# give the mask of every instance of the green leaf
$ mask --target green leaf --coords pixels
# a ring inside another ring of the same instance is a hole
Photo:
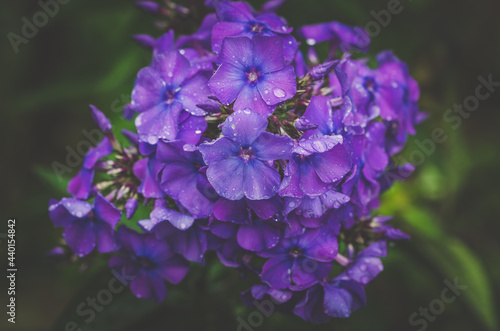
[[[456,278],[458,283],[467,287],[463,292],[464,297],[470,310],[473,311],[480,321],[490,330],[496,330],[497,322],[492,294],[492,290],[490,282],[480,261],[468,247],[463,242],[456,238],[444,237],[435,241],[426,240],[417,244],[417,246],[428,260],[451,282]]]
[[[36,166],[33,170],[37,175],[54,189],[54,191],[63,195],[67,195],[67,187],[69,179],[64,177],[59,177],[54,171],[42,166]]]

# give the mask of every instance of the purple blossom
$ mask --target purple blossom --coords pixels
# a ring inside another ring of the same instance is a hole
[[[351,168],[351,161],[349,153],[347,149],[344,145],[342,135],[332,136],[312,137],[300,140],[297,146],[292,149],[292,156],[285,170],[285,177],[280,189],[280,195],[291,197],[301,198],[307,195],[312,197],[321,195],[334,188],[339,181],[348,173]]]
[[[217,199],[213,207],[213,214],[219,221],[228,222],[239,224],[248,224],[251,219],[251,213],[253,212],[260,218],[266,220],[271,218],[282,210],[283,203],[280,197],[275,196],[270,199],[256,200],[251,200],[244,198],[240,200],[228,200],[224,198]]]
[[[387,254],[387,245],[385,241],[378,241],[367,247],[359,253],[354,261],[349,264],[345,272],[339,276],[339,278],[346,279],[351,279],[361,284],[365,285],[372,281],[383,269],[383,266],[380,257],[385,257]]]
[[[335,21],[328,23],[321,23],[305,26],[300,29],[298,33],[302,38],[306,39],[306,43],[311,46],[326,41],[330,42],[332,48],[334,51],[336,47],[340,47],[344,52],[354,48],[355,49],[367,52],[370,41],[370,38],[364,29],[360,27],[351,27]]]
[[[133,171],[135,175],[141,182],[141,183],[137,190],[142,195],[147,198],[162,198],[165,194],[162,189],[157,179],[158,177],[158,173],[161,167],[161,163],[153,157],[147,157],[149,158],[144,158],[136,162],[133,167]]]
[[[216,7],[217,16],[220,21],[214,25],[212,32],[212,48],[215,53],[219,53],[223,47],[223,41],[229,37],[245,37],[252,38],[255,36],[279,36],[283,41],[285,61],[290,62],[293,60],[298,47],[297,42],[294,37],[290,35],[293,29],[289,28],[285,20],[279,17],[275,13],[267,12],[256,15],[254,11],[248,3],[242,2],[234,2],[224,1]]]
[[[253,218],[249,223],[240,225],[240,226],[237,232],[237,243],[243,248],[250,251],[259,252],[276,246],[280,240],[282,231],[279,223],[272,221],[267,221],[257,218]]]
[[[212,199],[207,198],[207,193],[199,183],[204,180],[205,174],[199,171],[204,165],[202,157],[199,151],[184,151],[184,142],[178,141],[167,142],[159,141],[156,154],[158,160],[162,163],[162,167],[160,171],[160,185],[166,194],[178,201],[195,217],[200,218],[211,216],[213,201],[217,196],[212,197]]]
[[[226,38],[223,42],[221,51],[217,60],[219,67],[208,83],[211,90],[223,104],[228,105],[234,102],[234,111],[249,109],[267,117],[273,112],[277,104],[281,103],[293,97],[296,92],[296,77],[293,67],[285,63],[283,55],[283,43],[281,38],[256,36],[252,39],[244,37],[236,37]]]
[[[207,178],[219,195],[230,200],[238,200],[245,197],[251,200],[269,199],[275,195],[278,190],[281,180],[279,173],[269,164],[270,161],[288,158],[293,143],[290,138],[277,136],[264,131],[267,126],[267,120],[259,114],[246,110],[236,112],[228,117],[222,128],[223,137],[209,143],[202,144],[199,148],[205,162],[208,166],[207,173]]]
[[[366,295],[362,286],[354,281],[338,280],[334,279],[325,283],[324,286],[316,285],[308,289],[304,298],[297,305],[293,312],[305,320],[315,324],[328,322],[330,317],[341,318],[348,318],[352,312],[362,307],[366,304]]]
[[[183,230],[181,230],[174,226],[169,222],[160,222],[153,228],[153,232],[159,240],[165,240],[170,244],[173,251],[181,255],[186,259],[193,262],[204,264],[205,259],[204,256],[208,246],[207,234],[199,227],[195,225]]]
[[[135,121],[140,140],[155,145],[159,139],[175,140],[179,132],[179,120],[183,110],[193,115],[198,116],[204,115],[205,111],[196,105],[208,102],[209,90],[207,86],[207,79],[201,75],[189,76],[190,70],[190,63],[184,56],[177,51],[171,51],[164,54],[159,54],[155,56],[150,67],[145,68],[140,71],[132,94],[132,105],[135,111],[140,113]]]
[[[317,229],[312,230],[307,230],[299,236],[292,238],[282,239],[277,246],[269,250],[258,253],[260,256],[269,258],[264,265],[262,271],[262,280],[271,287],[277,289],[303,289],[309,287],[328,275],[332,267],[331,261],[336,257],[338,249],[336,236],[331,233]]]
[[[123,255],[116,255],[111,258],[109,262],[110,267],[133,278],[130,282],[130,287],[135,296],[139,298],[145,298],[157,301],[164,301],[167,291],[164,280],[176,285],[181,282],[189,270],[189,265],[187,261],[174,253],[170,248],[166,241],[156,239],[154,235],[150,233],[140,234],[123,226],[118,229],[116,236],[116,240]]]
[[[84,256],[93,251],[96,246],[99,252],[104,253],[114,251],[116,247],[113,235],[114,228],[120,220],[121,212],[112,204],[104,198],[101,194],[97,194],[93,205],[87,202],[72,198],[63,198],[59,203],[55,200],[51,200],[49,208],[50,217],[55,226],[61,227],[65,228],[63,236],[67,243],[77,255]]]

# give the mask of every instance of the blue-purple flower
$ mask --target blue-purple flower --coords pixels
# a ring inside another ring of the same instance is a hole
[[[223,1],[216,7],[217,16],[220,21],[214,25],[212,32],[212,48],[215,53],[219,53],[223,45],[224,39],[237,36],[251,38],[255,36],[278,36],[283,40],[285,61],[292,62],[298,47],[298,44],[294,37],[290,35],[293,29],[289,28],[285,20],[279,17],[273,12],[267,12],[256,15],[254,11],[247,2],[239,2]]]
[[[211,90],[221,103],[228,105],[234,102],[233,107],[235,111],[249,109],[267,117],[273,112],[277,104],[281,103],[293,97],[296,92],[296,77],[293,67],[286,64],[283,55],[283,40],[279,37],[268,37],[256,36],[252,39],[245,37],[232,37],[224,39],[221,51],[217,60],[219,67],[208,83]]]
[[[268,122],[264,117],[248,110],[236,112],[228,117],[222,128],[223,137],[209,143],[202,144],[199,148],[205,162],[208,166],[207,173],[207,178],[219,195],[230,200],[238,200],[245,197],[251,200],[257,200],[268,199],[274,196],[279,189],[281,178],[277,170],[270,165],[271,160],[287,159],[293,144],[290,138],[277,136],[265,131]]]
[[[202,75],[189,76],[190,72],[190,62],[180,52],[175,50],[156,55],[151,66],[143,69],[139,72],[132,96],[132,106],[134,110],[140,113],[135,121],[136,126],[141,140],[155,145],[159,139],[175,140],[179,132],[179,118],[183,110],[195,116],[205,115],[205,111],[196,105],[209,102],[209,90],[207,86],[207,79]]]
[[[349,171],[351,168],[351,158],[342,136],[338,135],[335,136],[313,136],[307,139],[303,139],[292,149],[292,156],[285,170],[285,178],[282,183],[279,195],[300,198],[306,196],[320,196],[336,186]]]
[[[157,301],[164,301],[167,292],[164,279],[173,284],[177,284],[181,282],[189,270],[189,263],[184,259],[173,252],[165,240],[158,240],[152,233],[140,234],[123,226],[116,231],[116,240],[123,255],[116,255],[111,258],[109,262],[110,267],[131,277],[130,286],[131,290],[136,297],[151,299]]]
[[[77,255],[84,256],[92,252],[97,245],[98,252],[105,253],[110,252],[116,249],[115,241],[113,235],[114,228],[120,220],[121,213],[115,206],[105,199],[102,195],[98,194],[95,199],[93,205],[87,202],[72,198],[63,198],[60,202],[52,200],[49,207],[49,212],[51,219],[55,226],[64,227],[64,231],[63,236],[67,243]]]

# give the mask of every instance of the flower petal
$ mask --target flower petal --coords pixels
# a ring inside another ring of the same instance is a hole
[[[235,101],[243,88],[247,83],[247,79],[244,72],[240,69],[229,63],[223,63],[211,78],[208,83],[209,88],[217,97],[221,103],[228,105]]]
[[[86,255],[93,251],[95,247],[96,243],[96,237],[92,223],[89,218],[84,218],[75,220],[72,224],[67,227],[62,235],[67,243],[77,255],[81,257]]]
[[[153,272],[142,271],[131,281],[130,286],[132,292],[136,297],[141,298],[151,299],[159,302],[164,300],[166,296],[166,286],[163,280],[160,276]]]
[[[269,106],[264,100],[255,84],[248,84],[243,87],[238,96],[235,102],[233,107],[235,111],[242,110],[249,110],[249,108],[252,112],[256,112],[268,118],[274,111],[275,107]]]
[[[262,132],[258,137],[252,144],[253,154],[259,159],[268,161],[282,159],[288,159],[292,148],[294,144],[292,140],[289,137],[279,136],[266,132]]]
[[[266,118],[259,114],[248,110],[237,111],[230,115],[224,123],[222,129],[222,134],[238,143],[239,145],[247,148],[250,147],[259,136],[266,129],[268,122]]]
[[[256,200],[269,199],[276,194],[280,186],[281,178],[277,170],[273,168],[266,163],[257,159],[252,159],[244,165],[244,170],[243,189],[246,197],[251,200]]]
[[[229,158],[212,162],[207,169],[207,178],[219,195],[230,200],[238,200],[244,197],[243,185],[244,175],[244,163],[242,159],[238,157],[229,157]]]

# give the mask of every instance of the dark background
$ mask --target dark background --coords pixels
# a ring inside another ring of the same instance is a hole
[[[22,17],[30,19],[40,8],[37,1],[2,1],[0,12],[1,40],[0,76],[2,182],[0,233],[7,233],[7,218],[17,218],[17,317],[15,326],[6,322],[5,306],[7,302],[5,277],[0,284],[1,330],[63,330],[67,322],[74,321],[84,330],[237,330],[237,316],[246,320],[252,311],[241,304],[237,294],[247,286],[238,280],[238,273],[214,263],[208,269],[195,268],[179,288],[170,286],[167,301],[160,305],[136,299],[125,289],[88,325],[75,312],[77,306],[103,289],[112,276],[106,266],[106,257],[92,257],[80,262],[46,258],[46,252],[61,243],[61,230],[54,228],[48,217],[48,199],[64,197],[67,179],[76,174],[76,167],[61,180],[54,175],[53,162],[66,163],[67,148],[76,150],[85,137],[81,131],[95,128],[88,111],[88,103],[94,104],[112,118],[115,127],[133,127],[120,118],[120,109],[128,100],[137,71],[150,62],[150,54],[130,40],[130,34],[143,33],[158,35],[151,17],[135,9],[132,1],[73,0],[60,7],[59,12],[15,53],[7,37],[9,31],[21,35]],[[421,88],[421,108],[429,112],[430,118],[418,127],[418,135],[410,139],[403,155],[420,163],[408,182],[397,185],[384,195],[381,213],[394,215],[396,224],[412,236],[412,240],[392,247],[385,263],[385,271],[367,288],[368,305],[345,320],[335,320],[327,325],[311,327],[296,317],[275,313],[254,330],[418,330],[408,322],[410,314],[440,298],[446,280],[457,280],[468,288],[427,326],[427,330],[496,330],[500,293],[500,190],[498,137],[500,88],[455,129],[443,120],[444,112],[474,93],[480,75],[500,82],[500,2],[495,0],[461,1],[401,0],[402,12],[391,17],[391,22],[372,39],[371,56],[384,49],[391,49],[406,62]],[[362,26],[374,20],[369,11],[387,9],[388,0],[340,1],[311,1],[289,0],[279,12],[292,26],[334,20]],[[431,137],[434,128],[442,128],[449,138],[421,161],[415,158],[420,143]],[[1,266],[6,266],[6,238],[0,238]]]

